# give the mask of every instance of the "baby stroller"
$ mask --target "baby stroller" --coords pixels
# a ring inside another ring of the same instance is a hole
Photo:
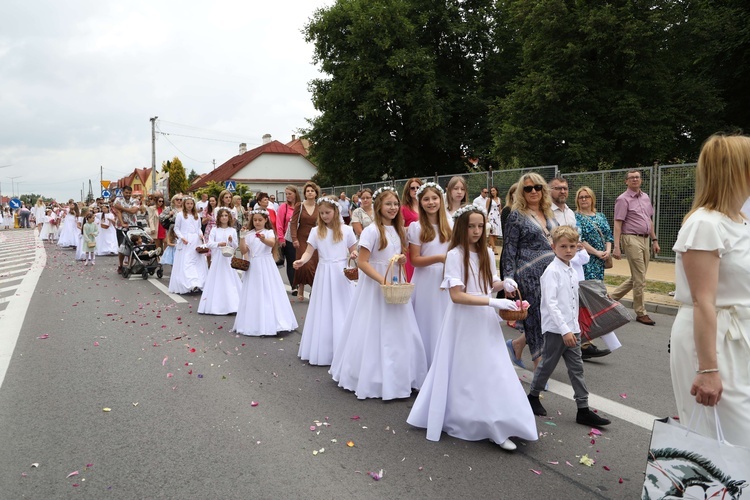
[[[129,253],[128,264],[122,271],[122,277],[127,279],[132,274],[141,274],[143,279],[148,279],[148,276],[156,273],[157,278],[163,278],[163,272],[162,266],[159,262],[159,256],[161,253],[161,249],[157,249],[151,237],[140,227],[135,228],[131,228],[125,231],[123,242]],[[137,245],[132,241],[132,236],[139,236],[141,239],[141,244]]]

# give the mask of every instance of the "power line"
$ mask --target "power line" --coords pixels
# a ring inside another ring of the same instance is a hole
[[[210,132],[219,135],[234,137],[240,138],[244,140],[247,136],[244,134],[237,134],[225,132],[217,131],[200,127],[182,124],[165,120],[159,120],[159,123],[171,124],[175,126],[193,130],[200,131]]]
[[[206,161],[198,160],[189,156],[172,143],[166,135],[164,135],[165,140],[171,144],[180,154],[189,159],[198,163],[212,163],[212,160]]]
[[[159,131],[157,133],[163,136],[173,136],[190,138],[211,141],[229,143],[235,144],[238,142],[235,140],[226,140],[209,138],[194,136],[180,134],[170,133]]]

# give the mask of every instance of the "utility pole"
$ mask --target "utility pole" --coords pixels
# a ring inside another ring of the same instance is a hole
[[[155,122],[158,118],[158,116],[154,116],[156,117],[150,118],[152,131],[151,130],[152,140],[152,173],[151,171],[152,179],[152,193],[156,191],[156,181],[155,158]]]
[[[217,160],[213,159],[213,167],[214,171],[216,167],[216,161]]]
[[[100,195],[104,188],[103,183],[103,166],[100,166]]]

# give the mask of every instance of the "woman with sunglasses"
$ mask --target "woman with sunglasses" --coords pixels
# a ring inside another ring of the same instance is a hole
[[[407,182],[404,188],[402,199],[401,211],[404,222],[404,227],[408,228],[411,223],[419,220],[418,201],[416,193],[422,182],[419,178],[410,178]],[[411,263],[408,251],[406,254],[407,260],[405,267],[407,277],[407,281],[411,282],[414,269]]]
[[[552,212],[548,185],[542,176],[534,172],[522,175],[518,182],[512,210],[508,217],[503,234],[504,242],[501,263],[504,277],[516,280],[523,299],[529,302],[528,317],[524,320],[516,323],[522,333],[519,337],[506,343],[512,360],[516,364],[525,368],[521,356],[525,345],[529,345],[535,369],[541,359],[542,343],[543,345],[540,304],[541,299],[540,276],[555,257],[551,245],[551,230],[558,225]]]
[[[166,237],[166,230],[160,222],[157,226],[157,230],[155,239],[155,243],[156,247],[164,249],[164,241]],[[164,197],[160,193],[155,196],[155,204],[154,211],[158,220],[162,217],[161,216],[165,209]]]

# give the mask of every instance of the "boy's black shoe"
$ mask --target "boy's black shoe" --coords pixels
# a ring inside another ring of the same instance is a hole
[[[609,425],[611,421],[605,418],[601,417],[594,412],[587,408],[580,408],[577,413],[576,422],[586,426],[597,427]]]
[[[533,396],[529,394],[528,397],[529,402],[534,415],[539,416],[546,416],[547,414],[546,410],[541,403],[538,396]]]

